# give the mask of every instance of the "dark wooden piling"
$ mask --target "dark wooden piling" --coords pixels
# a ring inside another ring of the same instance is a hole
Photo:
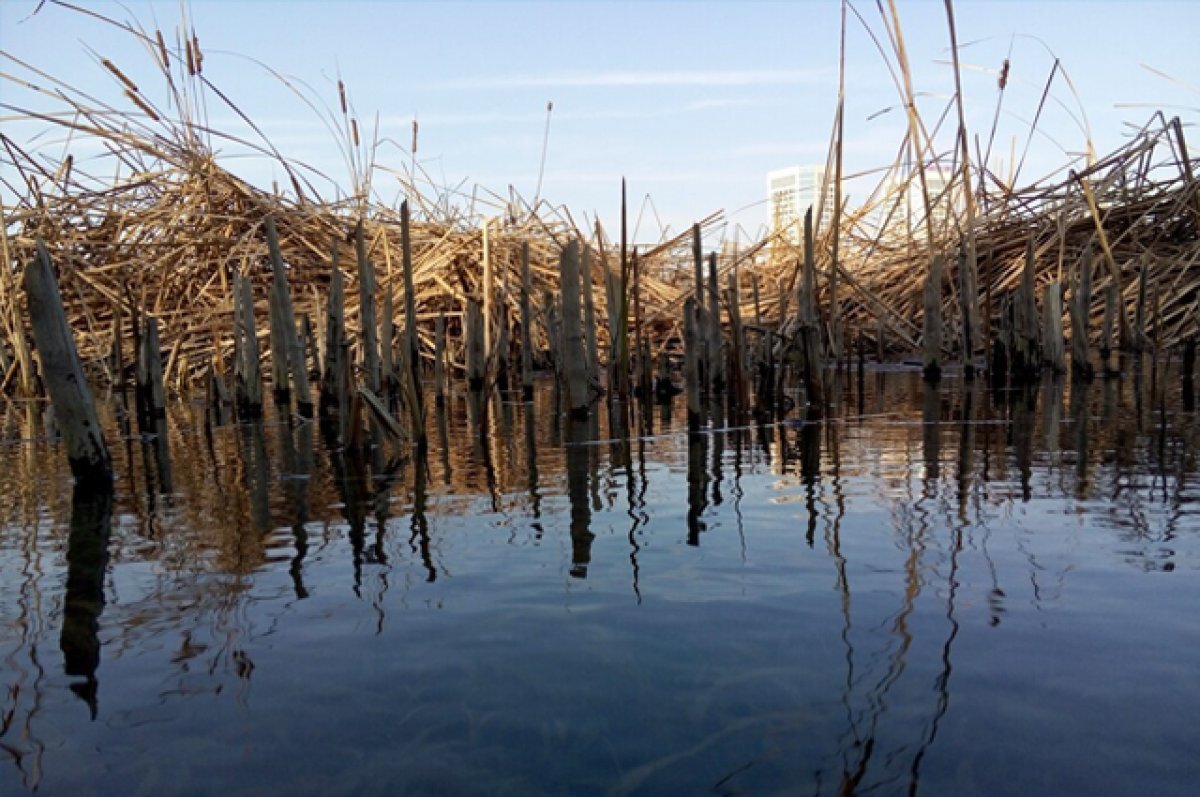
[[[958,286],[961,326],[961,342],[964,378],[969,380],[975,377],[975,354],[981,343],[977,261],[974,249],[969,244],[965,243],[960,247],[957,264]]]
[[[812,211],[809,206],[804,218],[804,251],[803,272],[799,281],[800,292],[798,297],[799,349],[802,359],[801,369],[808,405],[808,415],[818,417],[823,414],[825,404],[823,346],[820,321],[816,301],[816,274]]]
[[[1112,376],[1119,373],[1119,362],[1114,339],[1114,328],[1117,322],[1119,291],[1115,284],[1109,284],[1105,291],[1105,303],[1101,329],[1100,350],[1101,368],[1104,376]]]
[[[405,317],[403,340],[403,372],[400,376],[404,389],[415,439],[419,447],[426,446],[425,414],[420,367],[421,352],[417,323],[416,296],[414,284],[414,268],[411,241],[409,204],[406,199],[401,206],[401,238]]]
[[[66,317],[49,253],[40,238],[36,241],[36,255],[26,266],[23,280],[35,348],[39,351],[43,380],[50,398],[66,450],[71,469],[77,484],[111,490],[112,478],[111,460],[99,424],[90,388],[84,376],[74,339]]]
[[[295,316],[290,290],[275,223],[269,215],[264,222],[272,271],[271,314],[272,325],[271,342],[273,346],[278,343],[283,346],[278,357],[272,350],[273,376],[276,361],[281,360],[284,366],[283,383],[276,383],[276,390],[284,386],[283,401],[287,401],[288,395],[286,389],[289,385],[295,391],[298,413],[306,417],[311,417],[313,403],[305,359],[305,349],[297,332]],[[278,338],[275,331],[276,323],[279,329]],[[277,391],[277,400],[281,397]]]
[[[303,366],[307,373],[309,380],[320,380],[322,363],[315,331],[308,313],[302,313],[300,327],[300,343],[303,355]]]
[[[396,349],[396,331],[393,286],[389,283],[383,292],[380,310],[379,334],[381,391],[382,396],[394,398],[399,390],[400,369]]]
[[[582,330],[582,310],[580,298],[580,253],[578,240],[571,240],[560,254],[560,281],[562,304],[562,352],[566,393],[569,412],[574,418],[586,418],[588,414],[589,394],[585,343]]]
[[[1147,295],[1149,277],[1146,261],[1142,260],[1139,265],[1138,290],[1135,308],[1135,315],[1131,349],[1138,356],[1148,348],[1148,339],[1146,333]]]
[[[1089,353],[1089,320],[1092,301],[1093,252],[1089,245],[1082,255],[1079,261],[1070,303],[1071,335],[1071,373],[1075,379],[1090,379],[1094,372]]]
[[[246,418],[259,417],[262,410],[262,383],[260,369],[260,357],[255,318],[253,298],[249,278],[238,273],[234,278],[235,328],[235,402],[239,415]]]
[[[700,428],[702,421],[702,408],[700,372],[700,349],[702,344],[697,316],[698,303],[695,297],[688,297],[685,302],[683,324],[685,358],[684,367],[685,386],[688,411],[688,429],[694,433]]]
[[[940,379],[942,369],[941,365],[943,330],[941,307],[941,287],[943,264],[943,256],[939,253],[933,256],[925,279],[923,299],[923,334],[922,339],[923,355],[922,359],[924,378],[928,381],[935,382]]]
[[[1043,324],[1044,364],[1056,374],[1065,373],[1065,348],[1063,326],[1062,287],[1060,281],[1054,280],[1047,284],[1043,296]]]
[[[697,364],[699,380],[703,388],[707,391],[710,380],[709,364],[707,360],[708,352],[707,340],[704,336],[704,332],[707,328],[705,317],[707,313],[707,306],[705,294],[704,261],[702,247],[701,230],[699,224],[693,224],[692,231],[692,248],[694,275],[694,297],[696,301],[695,313],[701,347],[697,352]]]
[[[485,389],[486,375],[486,358],[484,334],[484,322],[481,303],[477,299],[473,298],[468,300],[464,333],[465,337],[466,365],[469,390],[473,392],[479,392]]]
[[[320,391],[322,414],[332,414],[334,410],[348,411],[349,407],[342,404],[342,388],[349,365],[347,361],[344,307],[344,278],[338,264],[338,250],[335,242],[332,251],[332,265],[328,297],[325,316],[325,356]]]
[[[165,417],[165,394],[163,380],[162,360],[157,319],[152,316],[145,316],[137,367],[137,388],[139,408],[139,428],[144,432],[148,432],[153,425],[153,420]]]
[[[355,229],[355,241],[358,275],[360,331],[362,354],[362,361],[367,386],[372,392],[378,394],[381,386],[381,372],[375,304],[376,284],[375,270],[367,254],[363,221],[359,220]]]
[[[1027,242],[1024,266],[1012,306],[1012,338],[1010,368],[1014,381],[1021,383],[1028,383],[1038,380],[1042,362],[1039,334],[1039,324],[1034,287],[1035,243],[1032,235]]]
[[[588,374],[589,381],[594,384],[600,384],[600,370],[598,350],[598,340],[595,310],[592,248],[584,245],[582,253],[582,270],[581,274],[583,305],[583,325],[586,347]]]
[[[285,322],[279,300],[278,286],[273,282],[271,291],[268,298],[268,311],[270,366],[272,389],[272,396],[276,404],[287,405],[290,400],[289,377],[289,358],[287,341],[284,329]]]
[[[718,260],[715,252],[711,252],[708,259],[707,286],[705,293],[707,308],[704,319],[706,323],[705,335],[706,339],[706,360],[710,369],[709,390],[714,394],[722,392],[726,385],[726,376],[725,361],[722,350],[723,345],[718,283]]]
[[[749,407],[749,390],[748,361],[745,332],[742,321],[740,303],[738,276],[736,270],[730,272],[726,303],[728,309],[730,332],[729,358],[727,367],[728,393],[732,405],[739,413]]]
[[[533,398],[533,348],[532,338],[533,314],[531,305],[532,299],[532,289],[530,269],[530,254],[528,241],[523,241],[521,251],[521,274],[522,284],[520,296],[521,328],[521,376],[523,401],[530,402]]]
[[[435,402],[436,406],[443,407],[446,403],[446,320],[444,312],[440,312],[435,322],[435,330],[434,373],[433,372]]]

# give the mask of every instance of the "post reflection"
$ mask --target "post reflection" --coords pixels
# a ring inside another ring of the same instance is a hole
[[[88,706],[90,716],[93,720],[97,717],[99,684],[97,674],[100,663],[99,619],[105,606],[104,578],[108,557],[113,497],[111,490],[92,490],[78,487],[73,491],[67,551],[66,591],[59,645],[64,661],[64,674],[74,679],[69,688]]]
[[[590,449],[594,447],[589,444],[589,426],[586,420],[570,418],[568,424],[566,449],[567,489],[570,512],[569,530],[572,550],[570,574],[573,578],[586,579],[591,561],[591,547],[595,535],[590,529],[592,511],[589,495]]]
[[[700,534],[707,528],[702,518],[707,506],[707,458],[708,438],[706,434],[699,432],[689,432],[687,438],[687,545],[698,546],[700,541]]]

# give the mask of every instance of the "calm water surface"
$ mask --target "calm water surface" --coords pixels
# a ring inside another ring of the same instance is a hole
[[[627,436],[606,418],[575,426],[556,423],[549,391],[530,406],[494,401],[480,443],[460,395],[432,426],[426,462],[386,448],[361,461],[330,450],[313,427],[270,416],[264,425],[205,425],[202,406],[175,404],[159,441],[121,435],[113,402],[106,423],[120,476],[114,501],[75,500],[61,448],[47,440],[38,405],[0,405],[0,795],[38,794],[885,795],[1194,795],[1200,777],[1195,735],[1200,708],[1200,531],[1197,464],[1200,418],[1172,379],[1159,396],[1129,380],[997,394],[949,378],[935,391],[907,372],[876,372],[849,388],[826,423],[756,427],[718,418],[704,434],[690,436],[658,407]]]

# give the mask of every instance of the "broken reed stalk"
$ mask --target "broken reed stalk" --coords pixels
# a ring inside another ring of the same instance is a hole
[[[926,381],[935,382],[940,379],[942,369],[941,364],[943,333],[941,309],[941,286],[943,266],[943,256],[935,253],[926,274],[924,298],[923,333],[922,337],[923,349],[923,374]]]
[[[85,378],[72,333],[64,309],[48,251],[42,241],[38,239],[35,258],[27,264],[24,277],[30,324],[42,367],[42,376],[51,401],[73,475],[78,485],[108,490],[112,488],[112,464],[98,421],[91,391]]]
[[[1070,306],[1071,336],[1071,371],[1074,378],[1089,379],[1093,376],[1093,367],[1090,361],[1089,350],[1089,320],[1092,302],[1092,282],[1093,254],[1090,246],[1084,250],[1078,264],[1078,271],[1072,291]]]

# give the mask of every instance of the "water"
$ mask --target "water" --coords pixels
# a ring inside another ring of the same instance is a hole
[[[202,407],[173,405],[164,446],[130,436],[112,446],[120,477],[113,503],[74,501],[62,451],[46,439],[37,405],[0,407],[0,794],[511,794],[528,795],[789,794],[1193,794],[1200,770],[1192,736],[1200,706],[1200,527],[1196,499],[1200,418],[1171,379],[1159,396],[1130,379],[1077,389],[1049,381],[1028,394],[996,394],[949,379],[935,392],[910,373],[876,372],[849,389],[827,423],[740,428],[718,418],[712,431],[689,438],[675,414],[653,410],[650,433],[627,439],[605,419],[579,428],[555,424],[547,390],[528,412],[520,404],[492,404],[485,443],[471,433],[462,396],[432,431],[426,466],[384,450],[365,463],[331,453],[311,426],[268,417],[265,426],[204,425]],[[110,442],[120,435],[112,404],[105,404]]]

